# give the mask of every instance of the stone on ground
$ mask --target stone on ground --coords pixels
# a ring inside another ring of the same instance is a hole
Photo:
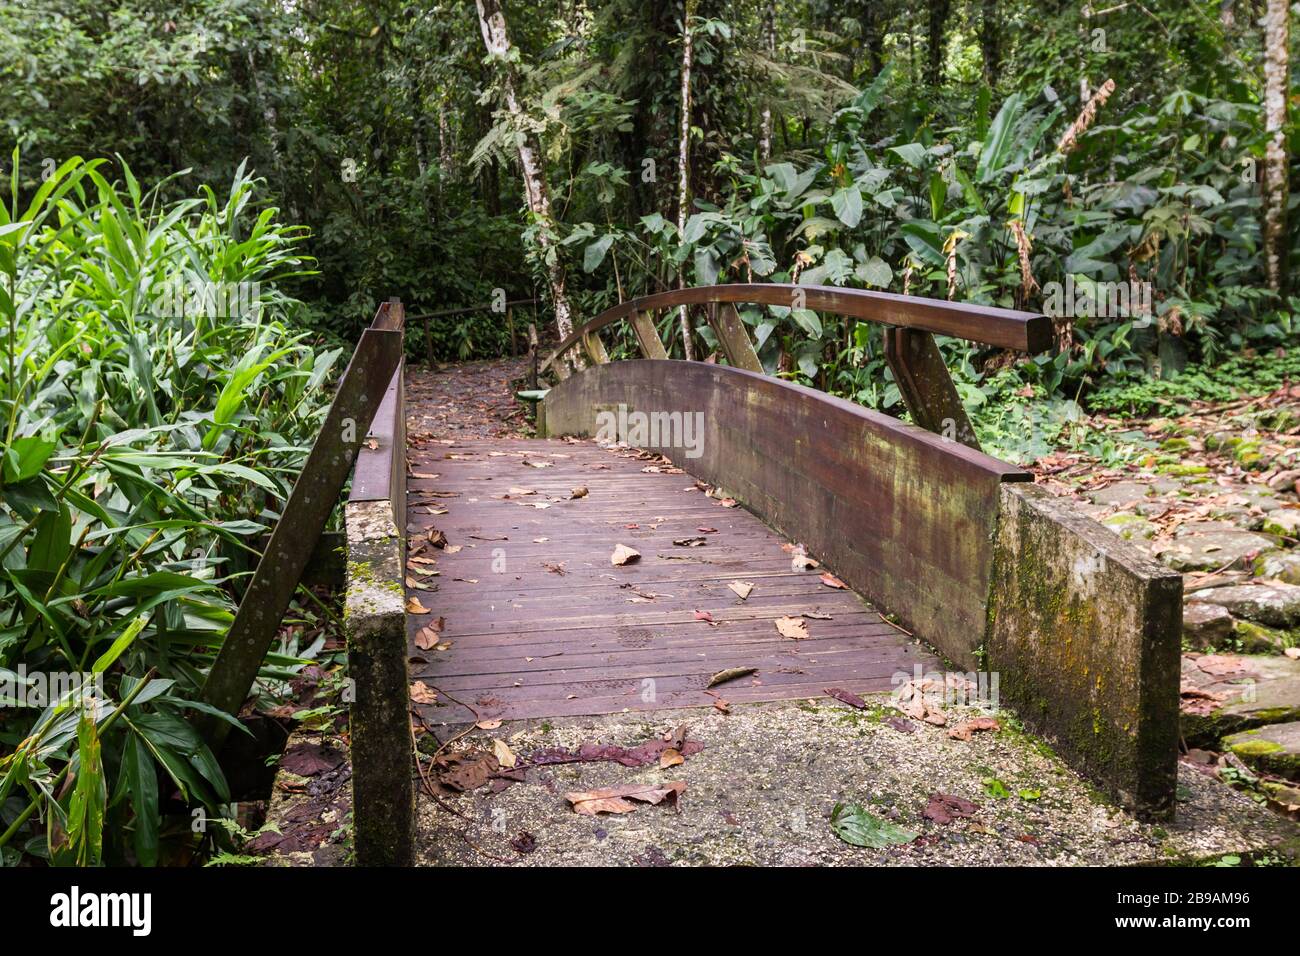
[[[1300,586],[1300,553],[1292,551],[1276,550],[1259,555],[1254,562],[1254,575],[1260,578],[1279,581]]]
[[[1185,644],[1198,648],[1221,648],[1233,637],[1233,620],[1231,614],[1224,608],[1216,604],[1198,601],[1185,603],[1183,613],[1183,633]]]
[[[1280,508],[1271,512],[1265,519],[1262,525],[1262,530],[1266,533],[1294,539],[1300,537],[1300,509],[1290,508]]]
[[[1250,766],[1263,772],[1295,780],[1300,779],[1300,722],[1287,722],[1243,731],[1225,738],[1224,746]]]
[[[1300,624],[1300,586],[1282,583],[1254,583],[1209,589],[1196,594],[1196,601],[1219,605],[1235,617],[1276,628],[1293,628]]]
[[[1186,654],[1183,659],[1182,680],[1184,701],[1182,719],[1183,736],[1189,746],[1215,748],[1224,735],[1273,723],[1300,720],[1300,661],[1279,655],[1208,655]]]
[[[1260,552],[1275,549],[1274,539],[1256,533],[1238,530],[1212,530],[1182,536],[1159,544],[1154,550],[1158,550],[1160,560],[1173,569],[1181,571],[1205,571],[1234,566],[1249,567],[1251,559]]]

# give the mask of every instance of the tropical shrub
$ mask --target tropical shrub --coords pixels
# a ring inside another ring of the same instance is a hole
[[[157,863],[168,858],[167,834],[189,852],[192,814],[217,819],[231,796],[222,768],[186,718],[211,709],[195,698],[232,617],[238,582],[256,558],[255,542],[273,520],[323,415],[328,377],[342,350],[316,351],[288,326],[301,306],[277,288],[309,265],[297,250],[302,231],[277,224],[275,208],[257,208],[256,183],[241,169],[224,197],[205,187],[196,198],[165,203],[156,188],[145,192],[124,164],[121,184],[108,181],[104,161],[67,160],[23,203],[15,151],[8,203],[0,206],[0,313],[6,350],[0,373],[0,693],[0,841],[5,863],[24,852],[57,863]],[[268,656],[264,678],[283,677],[302,663],[297,655]]]

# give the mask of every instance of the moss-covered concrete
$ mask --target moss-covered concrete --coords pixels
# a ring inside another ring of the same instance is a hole
[[[1148,818],[1170,817],[1175,805],[1181,623],[1182,578],[1075,509],[1071,503],[1036,486],[1003,485],[1000,520],[994,542],[986,650],[987,668],[1000,675],[1002,702],[1017,710],[1029,728],[1045,737],[1066,760],[1124,806]]]
[[[402,551],[389,501],[348,502],[346,514],[347,550],[347,588],[345,598],[345,629],[347,638],[351,736],[354,774],[353,789],[356,859],[360,865],[410,865],[414,820],[414,795],[408,707],[409,686]]]

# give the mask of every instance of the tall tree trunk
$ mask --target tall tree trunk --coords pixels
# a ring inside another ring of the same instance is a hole
[[[927,83],[932,87],[938,87],[942,78],[942,68],[944,56],[944,26],[950,12],[951,0],[929,0],[928,9],[928,57],[926,75]]]
[[[1000,71],[1001,61],[1000,28],[997,12],[997,0],[982,0],[979,36],[982,55],[983,76],[986,84],[991,90],[995,89]]]
[[[677,222],[679,237],[683,236],[690,206],[690,138],[691,116],[691,74],[693,59],[693,45],[691,28],[697,0],[684,0],[682,27],[682,59],[678,158],[679,166],[678,189],[678,211]],[[679,322],[686,361],[694,359],[691,322],[687,306],[683,304],[679,309]],[[678,288],[685,288],[685,264],[679,269]]]
[[[771,157],[773,132],[771,104],[765,104],[762,110],[760,142],[760,166],[766,166]],[[763,27],[763,48],[769,59],[775,60],[775,0],[767,0],[764,10]]]
[[[1265,64],[1264,118],[1267,141],[1261,179],[1263,207],[1263,249],[1266,280],[1270,290],[1281,294],[1287,286],[1288,237],[1286,230],[1287,180],[1289,163],[1284,130],[1287,118],[1287,100],[1289,80],[1289,41],[1288,0],[1267,0],[1264,22]]]
[[[499,0],[476,0],[481,30],[488,54],[499,61],[500,76],[507,108],[523,135],[518,137],[518,152],[527,204],[538,225],[536,240],[540,256],[545,265],[555,316],[557,331],[562,339],[573,333],[570,307],[565,288],[565,276],[553,239],[554,225],[540,147],[536,136],[522,120],[526,117],[517,96],[515,71],[509,59],[510,43],[505,18]]]

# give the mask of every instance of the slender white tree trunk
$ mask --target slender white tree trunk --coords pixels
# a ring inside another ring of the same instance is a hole
[[[1287,118],[1287,100],[1289,81],[1289,29],[1287,0],[1268,0],[1264,19],[1265,73],[1264,117],[1267,140],[1261,178],[1263,207],[1262,216],[1263,251],[1266,280],[1270,290],[1283,292],[1287,282],[1287,253],[1286,210],[1288,191],[1288,157],[1284,130]]]
[[[765,166],[770,160],[772,152],[773,122],[770,105],[764,105],[761,117],[760,150],[760,165]],[[763,48],[770,59],[775,59],[775,0],[768,0],[765,6],[763,25]]]
[[[686,218],[690,210],[690,68],[694,55],[690,30],[690,22],[695,12],[695,0],[682,0],[681,25],[681,115],[680,130],[677,136],[677,236],[686,233]],[[690,340],[690,313],[682,305],[677,315],[681,328],[681,345],[688,361],[695,358],[695,351]],[[677,272],[677,288],[684,289],[686,282],[685,263]]]
[[[476,0],[482,34],[489,55],[499,60],[504,97],[508,110],[523,135],[518,138],[518,153],[528,208],[537,221],[536,239],[540,256],[545,263],[558,332],[563,339],[573,332],[571,312],[565,289],[565,277],[553,239],[554,225],[540,147],[535,134],[528,126],[525,115],[516,93],[515,74],[508,58],[510,44],[504,15],[499,0]]]

